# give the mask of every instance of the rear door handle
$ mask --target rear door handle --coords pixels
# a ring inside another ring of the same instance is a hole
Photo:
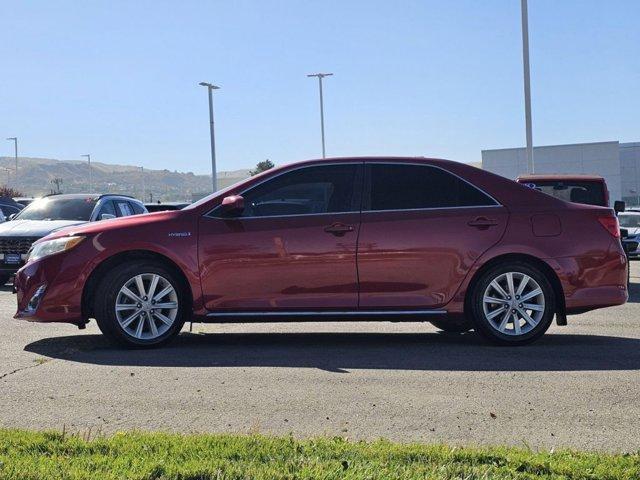
[[[324,228],[324,231],[339,237],[344,236],[345,234],[354,230],[353,226],[337,222],[331,225]]]
[[[498,225],[498,221],[484,217],[477,217],[466,224],[479,229],[486,229],[490,227]]]

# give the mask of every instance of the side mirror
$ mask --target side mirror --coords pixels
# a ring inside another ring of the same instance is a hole
[[[6,219],[9,221],[14,219],[16,215],[14,212],[13,214],[9,215],[10,216]]]
[[[221,205],[223,211],[228,214],[240,214],[244,209],[244,198],[239,195],[232,195],[224,198]]]
[[[105,220],[112,219],[116,218],[116,216],[112,214],[105,213],[100,215],[100,220]]]
[[[619,201],[619,200],[614,202],[614,210],[616,214],[624,212],[626,208],[626,203],[623,201]]]

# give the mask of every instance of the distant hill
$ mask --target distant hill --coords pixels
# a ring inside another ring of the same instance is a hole
[[[191,172],[183,172],[164,170],[147,170],[141,171],[140,167],[128,165],[115,165],[91,162],[93,191],[128,194],[140,198],[145,193],[144,201],[149,201],[152,194],[153,200],[174,201],[190,201],[211,192],[211,175],[196,175]],[[15,183],[15,159],[11,157],[0,157],[0,184],[8,185],[19,190],[28,196],[37,196],[50,193],[55,187],[51,182],[56,178],[62,179],[61,190],[65,193],[80,193],[89,191],[89,173],[87,161],[18,157],[18,179]],[[218,183],[220,189],[250,176],[249,169],[232,171],[218,172]]]

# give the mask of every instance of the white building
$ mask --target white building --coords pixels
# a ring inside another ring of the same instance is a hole
[[[630,143],[621,143],[617,141],[534,147],[534,157],[535,173],[544,174],[589,174],[600,175],[605,178],[610,192],[611,202],[622,199],[629,205],[640,205],[640,142]],[[527,173],[526,152],[524,148],[482,150],[482,168],[514,180],[519,175]]]

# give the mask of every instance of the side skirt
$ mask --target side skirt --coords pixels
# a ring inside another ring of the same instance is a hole
[[[248,323],[252,322],[259,323],[293,321],[299,322],[334,321],[384,321],[421,322],[448,315],[446,310],[401,310],[391,311],[370,310],[366,311],[298,311],[276,312],[269,311],[265,312],[211,312],[204,316],[193,320],[208,323]]]

